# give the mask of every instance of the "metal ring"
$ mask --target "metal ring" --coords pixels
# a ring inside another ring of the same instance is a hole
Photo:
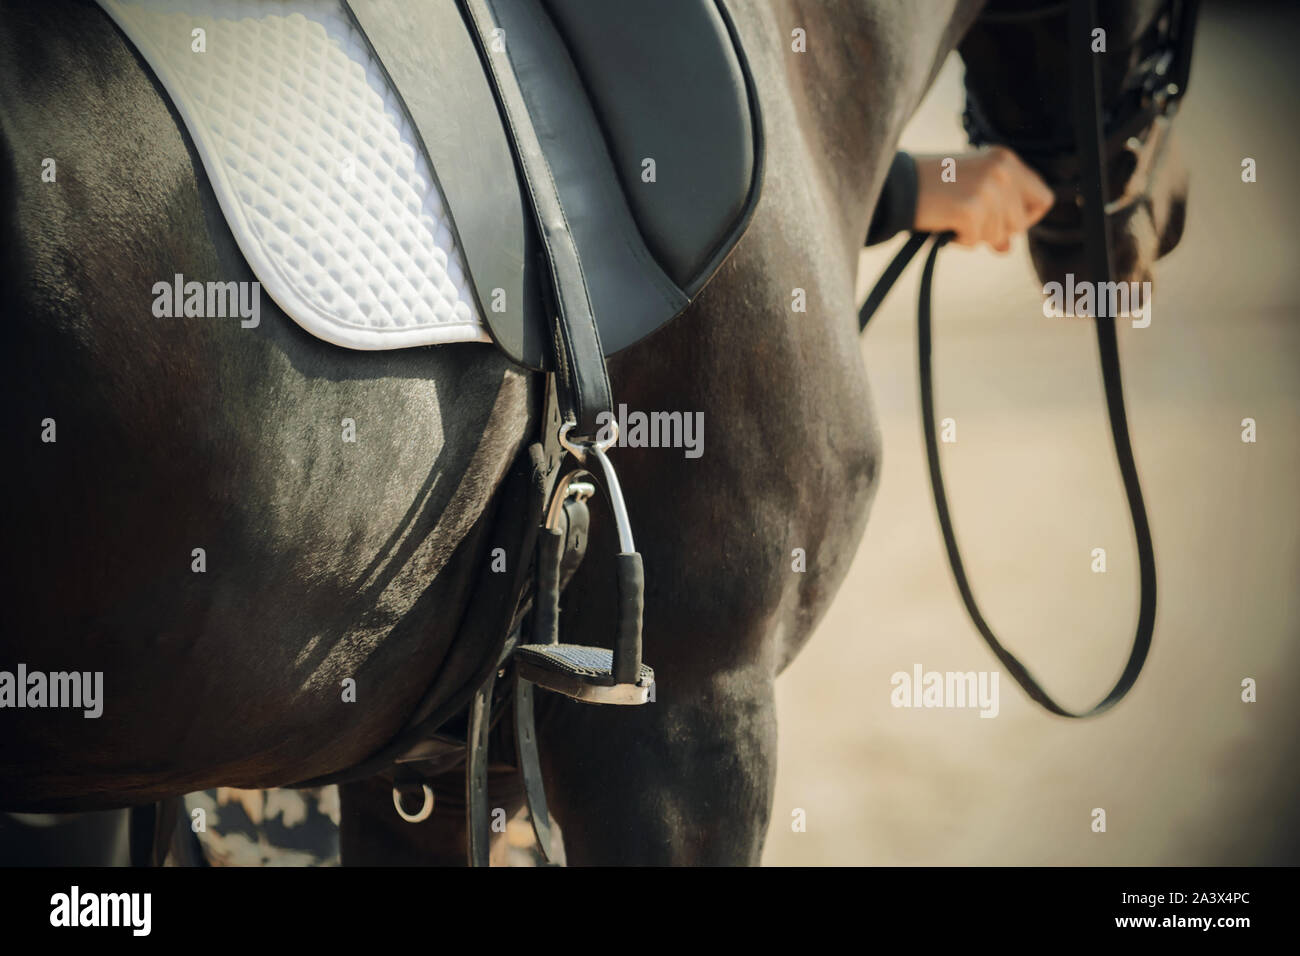
[[[610,431],[610,437],[604,442],[590,441],[581,441],[577,444],[571,443],[566,436],[577,425],[573,420],[566,421],[560,428],[558,439],[561,445],[572,454],[580,462],[585,462],[587,449],[598,450],[602,452],[617,443],[619,432],[617,422],[611,418],[608,427]]]
[[[415,814],[408,814],[403,808],[401,791],[397,786],[393,786],[393,802],[398,815],[405,821],[411,823],[421,823],[431,815],[434,805],[434,796],[429,784],[422,784],[423,796],[423,803],[419,811]]]
[[[563,510],[563,505],[570,496],[587,498],[591,495],[578,491],[584,479],[590,479],[594,477],[590,472],[584,469],[577,469],[566,474],[560,478],[554,491],[546,517],[544,526],[548,529],[554,529],[558,527],[559,517]]]

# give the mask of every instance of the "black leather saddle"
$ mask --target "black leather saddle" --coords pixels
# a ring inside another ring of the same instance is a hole
[[[712,0],[350,0],[351,12],[398,90],[427,151],[468,267],[479,310],[499,347],[515,361],[533,370],[555,370],[555,312],[566,312],[570,326],[593,321],[601,355],[613,354],[652,333],[681,312],[712,276],[743,233],[756,202],[762,179],[761,125],[751,78],[725,8]]]

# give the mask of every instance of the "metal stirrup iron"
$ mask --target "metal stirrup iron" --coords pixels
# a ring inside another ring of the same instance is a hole
[[[520,677],[542,687],[584,702],[623,705],[645,704],[650,700],[655,672],[642,661],[642,623],[644,576],[641,555],[637,552],[620,484],[605,450],[617,440],[617,429],[611,421],[609,438],[571,443],[567,437],[573,426],[570,421],[561,427],[559,441],[582,465],[594,456],[602,474],[604,487],[616,524],[620,551],[615,557],[617,581],[617,617],[612,649],[559,642],[559,523],[567,499],[579,488],[597,477],[583,467],[566,473],[557,484],[539,540],[538,553],[538,586],[533,643],[520,645],[513,656]]]

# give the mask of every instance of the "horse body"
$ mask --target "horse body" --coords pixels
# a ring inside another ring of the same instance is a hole
[[[529,383],[489,346],[365,353],[342,351],[308,336],[268,302],[257,330],[241,328],[237,319],[159,319],[150,313],[152,283],[179,273],[201,280],[252,280],[176,116],[132,51],[97,7],[35,4],[6,12],[3,133],[9,171],[4,223],[6,317],[12,339],[3,359],[5,384],[19,421],[55,420],[57,442],[32,441],[4,470],[11,616],[4,659],[47,670],[104,671],[107,705],[97,721],[64,712],[10,710],[0,768],[6,807],[55,810],[118,806],[227,782],[251,786],[281,784],[358,762],[398,731],[434,675],[454,636],[469,586],[486,563],[479,551],[494,488],[530,428]],[[57,185],[39,179],[43,157],[57,160]],[[358,684],[358,705],[341,702],[341,680]],[[356,421],[356,444],[340,440],[345,417]],[[206,572],[192,571],[195,548],[205,549]]]
[[[7,184],[0,215],[10,347],[0,362],[24,449],[4,470],[10,622],[3,659],[49,670],[105,671],[105,715],[8,711],[0,762],[0,805],[9,810],[64,811],[131,805],[218,785],[278,786],[353,766],[394,737],[446,662],[473,582],[490,564],[485,541],[499,479],[536,427],[537,384],[490,346],[461,345],[377,353],[347,352],[309,337],[267,300],[256,331],[231,320],[154,319],[149,310],[152,283],[172,278],[252,281],[180,122],[146,69],[98,8],[33,2],[6,8],[0,39],[0,130]],[[767,142],[765,191],[745,238],[694,305],[666,329],[610,361],[615,400],[635,409],[705,413],[704,456],[686,459],[680,449],[620,448],[615,455],[646,567],[645,657],[660,670],[656,703],[642,708],[596,708],[544,695],[539,718],[549,797],[571,862],[757,862],[771,809],[776,733],[773,684],[828,606],[860,541],[881,457],[857,335],[854,278],[871,211],[903,126],[981,3],[780,2],[731,4],[759,92]],[[402,837],[412,858],[435,859],[450,830],[397,823],[386,788],[366,783],[344,787],[344,859],[376,860]],[[612,573],[590,557],[565,592],[567,640],[604,644],[614,615]],[[590,555],[615,548],[612,523],[597,514]],[[40,443],[33,423],[55,419],[58,442]],[[58,159],[58,186],[39,180],[43,157]],[[356,443],[340,441],[343,418],[356,421]],[[357,703],[342,701],[343,679],[356,680]],[[806,31],[807,53],[791,50],[794,29]],[[806,551],[807,572],[791,570],[794,548]],[[794,289],[806,295],[807,313],[791,309]],[[205,549],[206,571],[192,571],[195,548]]]
[[[162,278],[252,280],[183,129],[148,72],[100,10],[33,3],[6,13],[4,138],[12,177],[5,227],[11,347],[4,370],[19,422],[55,421],[55,443],[34,442],[4,474],[14,541],[7,659],[50,670],[104,671],[109,705],[101,718],[11,710],[2,767],[6,806],[30,810],[98,809],[221,784],[276,785],[350,766],[393,736],[432,680],[454,635],[472,580],[488,566],[481,542],[493,489],[532,427],[529,383],[490,347],[471,345],[380,353],[345,352],[309,337],[268,302],[256,332],[229,320],[156,319],[149,310],[151,287]],[[651,571],[648,649],[667,664],[659,710],[714,711],[701,682],[737,680],[763,690],[758,727],[770,724],[770,683],[826,604],[862,529],[878,455],[852,322],[855,257],[889,153],[908,110],[868,108],[898,99],[897,83],[915,100],[941,54],[942,26],[932,29],[936,54],[909,70],[899,68],[918,23],[843,6],[738,8],[768,124],[768,190],[748,238],[700,303],[665,333],[613,363],[617,397],[633,408],[703,411],[709,427],[706,459],[686,462],[671,450],[619,451]],[[569,598],[578,630],[597,641],[607,607],[597,587]],[[829,91],[853,76],[860,121],[845,123],[850,100]],[[790,548],[808,550],[813,573],[789,574]],[[793,28],[807,30],[813,53],[790,51]],[[809,314],[790,311],[792,289],[807,291]],[[40,181],[43,158],[56,159],[57,185]],[[341,701],[344,678],[357,680],[358,703]],[[356,444],[341,441],[342,419],[356,421]],[[852,49],[837,39],[848,29],[864,38]],[[194,548],[203,548],[206,571],[193,571]],[[833,428],[809,437],[809,425],[831,419]],[[837,58],[858,56],[856,72]]]

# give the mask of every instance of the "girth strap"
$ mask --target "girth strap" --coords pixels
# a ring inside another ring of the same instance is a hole
[[[505,648],[496,668],[487,674],[471,701],[466,744],[466,777],[467,857],[470,866],[489,866],[491,835],[487,780],[489,741],[493,712],[493,693],[498,670],[506,665],[514,644],[514,636],[506,639]],[[533,711],[532,687],[515,674],[514,717],[516,728],[516,756],[535,833],[548,861],[553,851],[549,815],[542,778]],[[558,440],[561,416],[554,376],[548,376],[543,408],[542,440],[531,448],[544,501],[552,495],[566,453]],[[536,582],[534,612],[544,600],[541,561],[534,560],[532,572]],[[537,544],[542,518],[539,510],[529,537],[530,542]],[[557,580],[551,584],[558,589],[561,583]]]
[[[466,781],[466,799],[468,830],[468,857],[470,866],[489,866],[490,846],[490,828],[487,787],[488,777],[488,739],[491,727],[492,704],[496,673],[494,669],[476,692],[470,707],[468,734],[468,751]]]
[[[540,763],[534,714],[534,685],[515,674],[514,708],[516,753],[528,809],[536,839],[547,861],[554,862],[553,834]]]

